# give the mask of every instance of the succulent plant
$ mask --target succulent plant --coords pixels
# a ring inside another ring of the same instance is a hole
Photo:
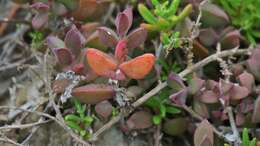
[[[96,74],[118,80],[123,80],[127,77],[134,79],[142,79],[152,70],[155,59],[154,55],[149,53],[142,55],[130,60],[126,60],[129,49],[135,48],[145,41],[146,35],[146,30],[142,28],[138,28],[130,33],[127,37],[126,35],[128,31],[132,24],[132,8],[128,8],[117,15],[116,22],[117,34],[112,30],[108,28],[104,27],[99,28],[99,33],[100,39],[106,46],[111,47],[115,47],[115,52],[113,57],[103,52],[96,49],[92,48],[87,49],[86,54],[87,62],[91,68]]]

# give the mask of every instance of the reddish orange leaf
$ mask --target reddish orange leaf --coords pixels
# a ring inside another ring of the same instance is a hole
[[[106,76],[108,73],[113,72],[117,69],[117,62],[110,56],[96,49],[90,48],[86,50],[86,53],[87,61],[89,65],[94,72],[99,75]]]
[[[73,89],[72,94],[74,97],[78,99],[82,102],[88,104],[95,104],[104,100],[107,100],[113,97],[115,93],[113,87],[111,86],[100,84],[90,84],[83,86]]]
[[[155,58],[153,54],[148,53],[141,56],[139,56],[129,61],[123,63],[118,67],[129,77],[135,79],[141,79],[145,77],[151,70],[154,64],[155,60]]]

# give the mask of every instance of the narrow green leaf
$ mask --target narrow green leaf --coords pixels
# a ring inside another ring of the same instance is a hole
[[[164,104],[160,104],[160,114],[161,118],[164,118],[166,115],[166,108]]]
[[[246,128],[244,128],[242,134],[242,146],[248,146],[249,144],[249,138],[248,129]]]
[[[152,4],[156,7],[156,6],[160,5],[160,2],[157,0],[151,0]]]
[[[170,6],[169,11],[169,15],[175,15],[179,6],[180,2],[180,0],[173,0]]]
[[[166,112],[172,114],[176,114],[181,113],[181,110],[175,107],[171,106],[166,106]]]
[[[161,118],[159,115],[154,115],[156,116],[153,116],[152,120],[155,125],[156,125],[160,124],[162,119]]]
[[[76,123],[71,121],[65,121],[66,124],[72,129],[79,131],[81,130],[80,126]]]
[[[86,116],[84,119],[84,123],[88,125],[89,125],[95,120],[90,116]]]
[[[77,116],[72,114],[67,115],[65,117],[65,121],[69,121],[78,122],[80,121],[80,117]]]
[[[146,6],[142,4],[139,4],[138,6],[138,10],[140,14],[145,20],[146,21],[151,24],[156,24],[157,20],[156,18]]]

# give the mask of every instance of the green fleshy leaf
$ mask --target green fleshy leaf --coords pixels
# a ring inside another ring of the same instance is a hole
[[[152,120],[155,125],[156,125],[160,124],[162,119],[159,115],[154,115],[156,116],[153,116]]]
[[[138,10],[140,14],[145,20],[146,21],[151,24],[156,24],[157,23],[157,19],[156,18],[146,6],[142,4],[139,4],[138,6]]]

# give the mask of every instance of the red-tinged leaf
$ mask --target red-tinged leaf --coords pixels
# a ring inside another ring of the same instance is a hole
[[[112,106],[110,102],[106,100],[104,101],[103,101],[95,105],[95,111],[100,118],[106,120],[111,116],[113,107]]]
[[[192,94],[196,94],[205,84],[205,80],[203,80],[199,78],[196,76],[195,76],[190,80],[189,85],[189,93]]]
[[[167,134],[174,136],[180,136],[187,130],[188,126],[188,122],[187,118],[183,117],[179,117],[181,118],[175,118],[170,120],[166,120],[166,121],[163,125],[163,131]]]
[[[129,28],[128,29],[131,27],[133,19],[133,14],[132,9],[133,8],[129,7],[127,8],[122,12],[127,16],[129,24]]]
[[[207,91],[203,91],[202,94],[198,95],[200,96],[198,97],[201,102],[209,104],[217,103],[219,100],[218,95],[214,92],[210,90],[205,90]]]
[[[115,57],[118,61],[120,63],[124,62],[126,59],[128,53],[128,49],[126,47],[126,41],[124,40],[120,40],[117,45],[115,51]]]
[[[221,45],[223,49],[231,49],[240,45],[240,36],[241,38],[240,33],[238,30],[234,30],[234,31],[229,32],[226,34],[225,35],[221,40],[220,43],[221,41]]]
[[[146,111],[138,111],[131,115],[129,119],[128,119],[126,123],[128,128],[133,130],[138,129],[136,130],[140,129],[144,129],[148,128],[152,126],[152,117],[151,113],[150,113]]]
[[[121,64],[120,63],[119,69],[121,69],[129,78],[136,79],[142,79],[152,70],[155,60],[155,56],[152,54],[148,53],[143,55],[142,55]]]
[[[41,2],[35,2],[37,3],[33,3],[30,7],[35,9],[48,10],[49,9],[49,5]]]
[[[253,114],[252,118],[252,122],[255,123],[259,123],[260,121],[260,115],[259,117],[260,113],[260,97],[259,95],[255,102]]]
[[[86,52],[87,61],[89,65],[94,72],[99,75],[104,76],[112,72],[115,72],[117,68],[117,62],[110,56],[109,55],[102,52],[96,49],[90,48],[89,47]]]
[[[32,25],[34,29],[40,29],[44,27],[48,22],[48,13],[44,13],[42,12],[37,14],[33,17],[32,21]]]
[[[105,27],[100,27],[98,30],[100,41],[105,45],[109,47],[114,48],[117,44],[118,38],[115,32],[109,28]]]
[[[127,47],[128,49],[132,49],[137,47],[141,45],[146,40],[147,34],[147,30],[143,28],[140,27],[136,29],[130,33],[127,37]]]
[[[62,40],[57,37],[53,36],[48,36],[46,39],[47,44],[50,49],[59,48],[65,48],[65,44]]]
[[[244,86],[245,87],[251,92],[255,85],[255,80],[253,75],[245,71],[245,72],[239,75],[238,78],[240,85]]]
[[[122,13],[119,13],[116,18],[115,22],[117,30],[117,34],[118,34],[120,38],[124,37],[126,33],[127,33],[129,28],[130,28],[130,23],[126,14]]]
[[[173,72],[171,72],[168,77],[167,81],[167,85],[174,90],[177,91],[181,90],[181,89],[185,88],[185,86],[181,78],[178,74],[176,74]]]
[[[78,87],[72,90],[72,96],[73,96],[78,99],[82,102],[88,104],[95,104],[104,100],[107,100],[111,98],[115,95],[115,92],[112,86],[101,84],[89,84],[84,86]]]
[[[181,105],[185,105],[187,96],[188,93],[187,88],[183,88],[183,89],[177,92],[172,94],[173,95],[170,95],[169,99],[176,104]]]
[[[79,63],[72,66],[72,71],[73,71],[77,74],[82,74],[80,75],[84,74],[84,64],[83,63]]]
[[[250,92],[249,91],[246,87],[242,87],[238,85],[234,85],[230,91],[230,95],[232,100],[240,100],[247,97],[248,96]]]
[[[213,128],[209,123],[207,120],[203,120],[198,126],[195,131],[194,136],[194,145],[197,146],[203,146],[200,144],[203,144],[205,140],[210,141],[206,143],[210,144],[212,145],[206,145],[209,146],[213,146],[214,141]]]
[[[78,56],[80,54],[81,50],[82,47],[83,49],[86,40],[85,39],[84,37],[79,31],[74,24],[69,31],[67,33],[65,37],[65,40],[64,41],[66,45],[66,47],[70,49],[75,56]]]
[[[61,93],[63,93],[68,85],[72,82],[71,81],[67,79],[63,79],[61,80],[54,80],[52,87],[53,91],[58,94]]]
[[[52,49],[57,59],[59,64],[64,67],[71,65],[73,62],[73,56],[71,52],[69,52],[71,51],[65,48],[55,48],[53,49]]]
[[[193,105],[193,107],[194,111],[204,118],[207,118],[205,119],[209,118],[209,114],[208,109],[206,105],[206,104],[203,103],[197,100],[194,100]]]

